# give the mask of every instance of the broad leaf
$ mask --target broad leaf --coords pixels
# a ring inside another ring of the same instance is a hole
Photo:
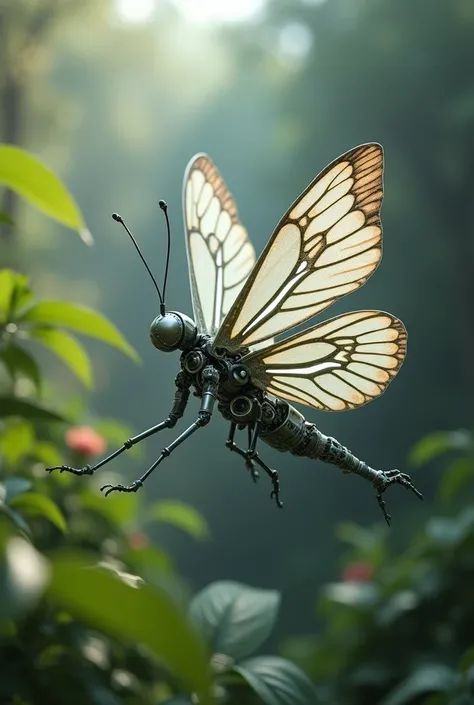
[[[40,210],[64,225],[77,231],[84,242],[90,245],[93,241],[91,234],[86,227],[80,211],[73,197],[54,173],[35,157],[23,149],[11,145],[3,144],[0,147],[0,182],[17,193]]]
[[[461,458],[451,464],[444,474],[441,480],[439,492],[440,497],[445,501],[449,501],[466,483],[474,480],[474,458]]]
[[[222,653],[237,660],[251,654],[267,639],[273,628],[277,617],[281,597],[277,591],[252,588],[232,581],[220,581],[212,584],[196,595],[190,606],[190,614],[194,623],[204,637],[214,653]]]
[[[7,347],[0,351],[0,359],[5,365],[13,379],[19,374],[31,380],[35,386],[36,390],[40,392],[41,380],[39,368],[34,358],[22,348],[10,342]]]
[[[0,454],[3,455],[8,465],[14,465],[23,457],[29,454],[35,443],[35,435],[32,425],[24,419],[13,419],[6,424],[0,439]]]
[[[148,646],[189,690],[197,693],[202,704],[207,705],[212,702],[210,691],[209,655],[199,637],[188,622],[185,615],[180,612],[171,598],[158,590],[153,590],[147,586],[136,589],[119,580],[107,571],[94,568],[88,560],[78,555],[56,554],[51,561],[53,570],[50,592],[54,599],[75,617],[85,621],[93,628],[120,639],[131,640]]]
[[[29,479],[21,477],[8,477],[3,483],[6,492],[4,501],[7,503],[16,497],[28,491],[31,487],[32,483]]]
[[[209,538],[210,532],[208,525],[205,519],[199,512],[189,505],[179,501],[166,500],[155,503],[148,509],[146,517],[148,521],[162,522],[171,524],[187,533],[197,540],[201,540]]]
[[[88,389],[93,386],[93,374],[89,356],[82,345],[72,336],[64,331],[55,329],[35,328],[30,332],[31,338],[35,339],[61,359]]]
[[[452,669],[442,663],[425,665],[420,667],[393,690],[380,703],[380,705],[403,705],[415,701],[419,701],[420,696],[435,692],[447,692],[455,688],[458,684],[460,679],[458,674]]]
[[[473,438],[471,433],[466,430],[462,429],[457,431],[447,432],[442,431],[429,434],[416,443],[412,449],[409,457],[410,461],[413,465],[420,466],[428,462],[450,450],[467,450],[473,448]]]
[[[11,396],[2,395],[0,398],[0,418],[5,418],[11,416],[17,416],[30,419],[49,421],[63,422],[68,420],[56,412],[48,409],[36,402],[30,400],[22,399]]]
[[[135,361],[139,361],[139,356],[113,324],[100,314],[89,308],[69,302],[57,301],[42,301],[32,306],[20,316],[20,322],[33,323],[43,325],[64,327],[100,340],[119,349]]]
[[[315,689],[306,675],[296,666],[285,659],[274,656],[262,656],[249,659],[234,667],[235,671],[241,675],[266,705],[313,705],[317,702]]]
[[[46,519],[58,528],[63,533],[67,531],[67,526],[66,521],[59,507],[47,496],[32,492],[28,492],[19,495],[10,501],[10,507],[29,517],[41,517]]]

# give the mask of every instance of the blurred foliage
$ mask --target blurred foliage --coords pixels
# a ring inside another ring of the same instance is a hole
[[[425,703],[429,705],[467,705],[474,701],[474,603],[472,599],[472,587],[474,583],[474,504],[469,502],[474,484],[474,432],[467,430],[455,432],[437,432],[422,439],[413,449],[412,458],[418,463],[433,462],[436,457],[447,454],[451,456],[443,473],[438,496],[443,507],[452,509],[450,516],[434,515],[412,536],[406,549],[398,556],[389,549],[387,528],[370,530],[350,523],[340,524],[337,535],[348,547],[342,559],[343,581],[324,585],[318,603],[318,611],[324,616],[325,626],[318,638],[308,635],[288,639],[283,646],[283,653],[305,667],[321,685],[320,701],[345,705]]]
[[[128,495],[115,502],[97,495],[97,485],[64,473],[45,474],[45,467],[65,462],[81,466],[92,456],[104,453],[109,439],[113,441],[129,430],[110,419],[96,423],[96,428],[68,424],[68,415],[44,404],[47,387],[34,352],[26,349],[30,341],[40,342],[60,358],[81,381],[92,387],[89,358],[83,346],[62,327],[102,340],[136,359],[135,352],[116,328],[105,318],[91,310],[66,302],[37,302],[25,276],[9,269],[0,271],[0,543],[0,703],[23,705],[70,702],[109,705],[121,703],[250,703],[310,705],[314,702],[314,687],[298,667],[277,656],[251,656],[270,635],[277,617],[280,594],[230,582],[215,583],[196,595],[187,610],[189,590],[177,574],[166,550],[150,544],[145,528],[151,523],[170,523],[198,541],[210,538],[208,522],[194,509],[181,501],[163,500],[142,508],[143,493]],[[54,205],[61,200],[61,188],[51,179],[37,184],[30,179],[33,202],[37,185],[42,198]],[[12,150],[8,155],[10,173],[21,173],[26,157]]]

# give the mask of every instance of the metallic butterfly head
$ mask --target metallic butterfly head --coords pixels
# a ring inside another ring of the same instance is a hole
[[[151,324],[150,329],[150,338],[153,345],[158,349],[165,352],[169,352],[180,349],[186,350],[192,347],[196,342],[198,335],[198,330],[196,325],[192,319],[184,314],[173,311],[169,311],[156,317]]]

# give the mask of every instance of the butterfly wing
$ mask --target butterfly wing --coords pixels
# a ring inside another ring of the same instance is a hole
[[[249,369],[253,383],[276,396],[301,403],[311,407],[328,411],[342,411],[364,405],[383,393],[402,365],[406,352],[407,334],[402,322],[391,315],[380,311],[357,311],[335,317],[267,348],[244,356],[243,361]]]
[[[284,215],[217,333],[214,346],[225,348],[230,352],[259,343],[312,317],[341,297],[362,286],[378,265],[382,254],[382,231],[379,214],[383,196],[383,151],[380,145],[373,143],[354,148],[330,164],[307,188]]]
[[[208,156],[201,154],[193,157],[186,170],[183,189],[183,202],[188,262],[194,314],[200,332],[204,333],[215,334],[252,269],[255,262],[255,253],[245,230],[240,223],[235,202],[218,171]]]

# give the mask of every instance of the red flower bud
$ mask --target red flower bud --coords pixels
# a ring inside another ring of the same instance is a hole
[[[373,567],[370,563],[364,562],[351,562],[346,565],[342,574],[342,579],[345,581],[369,582],[372,580],[374,573]]]

